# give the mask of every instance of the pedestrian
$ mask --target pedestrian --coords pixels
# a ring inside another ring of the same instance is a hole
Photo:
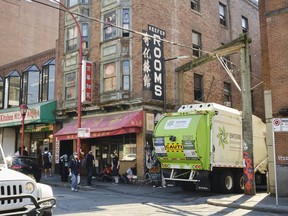
[[[95,160],[94,155],[93,156],[91,149],[86,156],[86,161],[87,177],[87,185],[90,186],[91,186],[92,182],[92,178],[94,171],[95,164]]]
[[[120,162],[118,157],[116,153],[113,153],[109,156],[111,156],[112,161],[111,165],[112,163],[112,169],[114,181],[117,185],[119,181],[119,174]]]
[[[51,160],[52,162],[52,154],[49,152],[47,147],[46,146],[42,155],[43,165],[45,176],[46,178],[47,176],[47,171],[49,171],[49,175],[51,178],[52,174],[52,170],[51,169],[52,165]]]
[[[80,178],[80,161],[79,161],[77,152],[74,152],[73,155],[72,159],[69,162],[69,170],[71,178],[71,190],[75,192],[79,191],[78,190],[78,178]]]

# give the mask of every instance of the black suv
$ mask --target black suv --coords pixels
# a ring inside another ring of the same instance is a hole
[[[41,180],[41,174],[42,172],[40,163],[39,165],[37,159],[38,158],[26,156],[14,156],[13,155],[11,163],[9,160],[8,164],[9,168],[20,172],[25,174],[33,178],[38,182]]]

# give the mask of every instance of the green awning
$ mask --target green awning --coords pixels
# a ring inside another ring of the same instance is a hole
[[[54,123],[56,118],[55,116],[56,106],[56,101],[50,101],[41,103],[27,105],[28,107],[27,113],[25,117],[25,124],[38,123]],[[7,127],[21,125],[22,123],[22,116],[21,116],[19,107],[15,107],[11,108],[0,110],[0,127]]]

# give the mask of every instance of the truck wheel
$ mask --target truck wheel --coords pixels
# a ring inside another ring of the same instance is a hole
[[[244,177],[243,172],[237,172],[235,179],[235,192],[238,193],[244,193]]]
[[[188,191],[192,192],[196,190],[196,184],[189,182],[181,182],[180,186],[183,191]]]
[[[234,189],[234,180],[232,172],[228,171],[224,171],[224,172],[220,174],[219,183],[220,192],[224,194],[232,193]]]

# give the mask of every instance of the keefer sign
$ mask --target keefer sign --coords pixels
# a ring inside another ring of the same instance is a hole
[[[142,65],[143,83],[144,89],[151,90],[152,92],[152,98],[158,100],[162,100],[163,102],[164,96],[164,78],[165,74],[164,66],[165,62],[164,57],[164,50],[163,43],[162,39],[166,36],[166,32],[154,26],[148,25],[148,30],[146,33],[147,36],[144,36],[142,42]]]

